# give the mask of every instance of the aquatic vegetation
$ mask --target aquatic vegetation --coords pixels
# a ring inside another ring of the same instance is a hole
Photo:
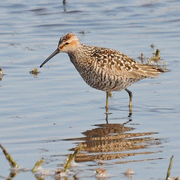
[[[3,146],[0,144],[0,146],[3,152],[11,167],[11,168],[15,168],[14,169],[19,167],[19,166],[13,159]]]
[[[168,168],[167,173],[166,180],[170,180],[170,174],[172,166],[173,161],[173,157],[174,157],[173,155],[170,159],[169,167]],[[173,180],[179,180],[179,178],[177,177],[175,178],[171,179]]]
[[[96,177],[100,177],[98,178],[103,177],[108,177],[109,176],[105,170],[104,168],[99,168],[95,170],[96,176]]]
[[[64,165],[64,172],[66,172],[70,167],[73,163],[77,154],[81,148],[81,144],[80,146],[76,148],[74,153],[69,155],[67,159],[67,161]]]
[[[156,49],[155,52],[154,52],[152,57],[150,58],[149,63],[150,65],[153,61],[158,63],[160,60],[161,59],[160,54],[160,50],[158,49]]]
[[[43,158],[37,161],[32,169],[25,168],[21,168],[13,159],[3,146],[0,143],[0,148],[1,148],[5,156],[11,167],[11,172],[8,179],[11,178],[15,177],[19,172],[31,171],[35,176],[38,179],[43,179],[49,176],[62,177],[66,177],[68,175],[68,171],[67,171],[74,163],[75,158],[77,154],[81,148],[81,146],[79,146],[75,149],[74,153],[69,155],[63,169],[51,170],[47,169],[43,169],[41,165],[46,162],[45,161]],[[0,176],[1,177],[7,179],[7,178]]]
[[[150,58],[146,58],[143,52],[142,54],[141,52],[141,56],[139,58],[143,64],[146,64],[156,66],[154,67],[159,68],[166,72],[166,71],[170,71],[165,68],[167,68],[167,64],[165,60],[164,62],[160,55],[160,49],[155,49],[154,50],[155,46],[156,45],[152,44],[149,46],[153,49],[152,56]]]
[[[39,73],[38,68],[35,68],[29,72],[30,74],[34,75],[34,78],[37,78],[37,76],[40,72]]]
[[[38,160],[34,166],[32,170],[33,174],[34,173],[37,171],[39,171],[40,166],[41,168],[42,163],[46,162],[43,160],[45,159],[40,159],[42,160]]]

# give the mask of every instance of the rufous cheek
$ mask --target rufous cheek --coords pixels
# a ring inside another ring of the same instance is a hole
[[[75,47],[76,47],[77,43],[77,41],[73,40],[75,41],[70,42],[68,46]]]
[[[64,47],[66,45],[59,45],[58,49],[61,51]]]

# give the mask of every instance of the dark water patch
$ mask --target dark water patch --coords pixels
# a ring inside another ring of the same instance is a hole
[[[32,12],[36,14],[37,15],[41,15],[42,16],[43,14],[44,16],[49,14],[47,13],[49,13],[47,8],[36,8],[34,9],[29,10],[27,11]]]
[[[153,7],[155,11],[157,8],[167,7],[168,6],[164,3],[158,2],[153,2],[151,3],[145,3],[139,6],[139,7],[144,8],[149,8],[153,9]]]
[[[75,14],[83,12],[84,11],[77,10],[73,10],[75,11],[67,11],[63,13],[66,13]]]
[[[49,27],[50,28],[55,27],[68,26],[68,24],[41,24],[43,25],[38,25],[33,27],[44,27],[42,28],[46,27],[45,28]]]
[[[28,10],[34,12],[39,12],[37,13],[47,11],[47,8],[38,8],[34,9]]]

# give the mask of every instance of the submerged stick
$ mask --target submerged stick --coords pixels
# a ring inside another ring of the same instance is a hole
[[[172,168],[173,158],[174,157],[173,155],[170,159],[170,161],[167,173],[166,180],[168,180],[170,176],[171,168]]]
[[[0,143],[0,146],[3,152],[11,167],[12,168],[18,168],[19,166],[12,158],[10,155],[2,145]]]

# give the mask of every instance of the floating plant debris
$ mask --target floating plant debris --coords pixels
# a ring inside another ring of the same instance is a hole
[[[35,68],[29,72],[30,74],[34,75],[35,78],[37,78],[37,76],[40,72],[39,73],[38,68]]]
[[[107,177],[108,175],[104,168],[99,168],[95,170],[96,176],[97,177]]]
[[[150,45],[150,46],[153,50],[152,56],[149,58],[145,57],[144,53],[141,53],[141,56],[139,58],[143,64],[151,65],[155,67],[156,68],[158,68],[166,72],[170,71],[166,69],[167,65],[166,61],[165,60],[164,62],[160,55],[160,49],[154,49],[155,45],[153,44]]]

